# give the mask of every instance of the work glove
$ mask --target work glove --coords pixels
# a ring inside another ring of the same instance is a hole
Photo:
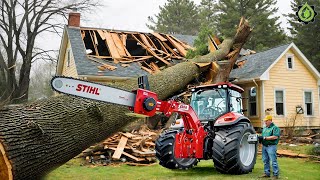
[[[259,143],[262,143],[263,139],[263,136],[258,136],[258,139]]]

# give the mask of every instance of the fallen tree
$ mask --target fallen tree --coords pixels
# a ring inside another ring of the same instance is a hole
[[[16,107],[5,107],[0,110],[0,175],[1,179],[34,179],[39,178],[52,169],[63,164],[80,153],[92,144],[101,141],[116,132],[121,128],[136,119],[125,115],[129,111],[127,107],[116,105],[98,102],[67,96],[59,96]],[[151,90],[157,93],[160,99],[165,99],[182,89],[203,72],[209,70],[211,62],[216,62],[221,67],[215,70],[216,73],[212,81],[216,82],[228,80],[228,75],[231,70],[236,59],[251,30],[247,22],[242,19],[239,25],[236,35],[231,39],[225,39],[218,50],[205,56],[197,57],[191,60],[180,63],[165,70],[149,77],[149,81]],[[137,79],[131,79],[125,82],[111,84],[111,86],[118,87],[130,91],[137,88]],[[208,63],[205,67],[202,63]]]

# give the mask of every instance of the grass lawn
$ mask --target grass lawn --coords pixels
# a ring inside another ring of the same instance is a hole
[[[308,144],[299,145],[295,146],[289,146],[289,144],[286,145],[280,144],[278,145],[278,149],[285,150],[290,150],[295,153],[302,154],[308,154],[310,150],[314,147],[314,145]]]
[[[213,166],[212,160],[202,161],[194,168],[187,171],[175,170],[169,170],[157,164],[156,165],[141,167],[125,165],[111,166],[96,166],[98,167],[81,166],[81,159],[74,159],[53,171],[45,177],[45,180],[91,180],[114,179],[126,180],[137,179],[141,180],[160,179],[170,179],[174,180],[187,179],[197,180],[216,179],[224,179],[228,180],[241,179],[260,179],[258,178],[263,172],[263,167],[261,157],[261,155],[259,155],[254,169],[252,173],[243,175],[227,175],[221,174],[214,169]],[[320,164],[318,163],[310,162],[302,159],[282,158],[278,158],[280,169],[280,179],[293,179],[320,180]]]

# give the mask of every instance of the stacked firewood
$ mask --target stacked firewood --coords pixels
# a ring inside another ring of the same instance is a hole
[[[119,162],[124,162],[128,164],[137,165],[147,165],[156,161],[155,154],[155,141],[158,137],[161,131],[152,131],[145,127],[144,127],[139,130],[140,131],[126,132],[125,133],[121,132],[117,133],[103,141],[83,151],[80,156],[84,157],[88,163],[95,164],[99,164],[106,165],[110,163]]]

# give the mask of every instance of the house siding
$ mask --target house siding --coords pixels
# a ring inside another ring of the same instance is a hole
[[[71,47],[71,46],[69,39],[66,47],[66,49],[63,60],[62,75],[65,76],[72,77],[76,77],[74,78],[78,77],[78,75],[75,62],[74,59],[74,58]],[[68,65],[68,51],[70,51],[70,58],[69,67]]]
[[[304,90],[312,91],[313,107],[313,115],[309,117],[303,114],[297,115],[295,126],[312,127],[320,126],[319,111],[319,96],[318,89],[317,80],[311,73],[302,63],[290,48],[279,61],[273,66],[269,72],[269,80],[265,81],[264,86],[264,93],[265,109],[270,108],[274,109],[271,113],[274,118],[274,122],[281,127],[286,127],[288,122],[293,120],[296,115],[296,106],[301,105],[305,110],[304,99]],[[284,116],[277,116],[275,109],[275,90],[284,90],[284,103],[285,101],[284,110]],[[293,55],[294,59],[294,66],[292,70],[287,68],[287,61],[286,59],[287,55]]]
[[[262,120],[261,113],[261,108],[262,104],[261,100],[261,89],[262,83],[260,82],[256,82],[258,86],[257,88],[256,84],[253,81],[248,83],[242,84],[237,84],[240,86],[244,89],[244,93],[242,93],[242,97],[244,97],[242,101],[243,105],[243,109],[245,109],[248,111],[244,112],[244,115],[249,118],[251,122],[254,127],[261,127],[261,118]],[[256,97],[257,109],[257,116],[250,116],[249,113],[249,92],[251,88],[252,87],[256,87],[257,93]]]

